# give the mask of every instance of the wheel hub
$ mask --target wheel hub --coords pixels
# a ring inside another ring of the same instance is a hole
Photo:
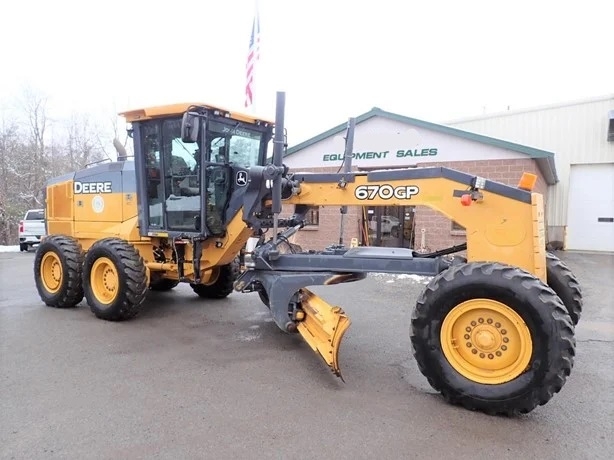
[[[62,282],[63,272],[61,262],[57,254],[48,251],[43,257],[41,262],[40,271],[42,281],[45,288],[48,292],[53,294],[59,291]]]
[[[485,351],[489,351],[496,347],[497,339],[495,335],[492,331],[485,329],[477,331],[474,335],[474,342],[478,348]]]
[[[499,384],[517,377],[527,368],[532,353],[532,343],[529,331],[522,319],[513,309],[499,302],[487,299],[473,299],[457,306],[447,315],[442,324],[441,335],[442,351],[452,366],[464,376],[476,382],[488,384]]]
[[[117,296],[119,288],[119,279],[118,272],[113,262],[109,259],[105,257],[101,257],[95,261],[92,267],[90,275],[91,284],[93,293],[101,304],[111,304]]]

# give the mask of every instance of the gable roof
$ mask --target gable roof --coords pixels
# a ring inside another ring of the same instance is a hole
[[[453,136],[516,152],[522,153],[535,160],[547,183],[552,186],[558,182],[553,152],[543,150],[471,132],[448,126],[417,119],[382,110],[382,109],[375,107],[355,118],[357,125],[372,118],[377,117],[393,120],[406,124]],[[286,156],[294,154],[314,144],[346,130],[348,123],[343,123],[287,149]]]

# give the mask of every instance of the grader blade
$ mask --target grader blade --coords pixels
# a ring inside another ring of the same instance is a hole
[[[352,322],[340,307],[334,307],[304,287],[301,291],[301,307],[305,315],[304,319],[297,324],[298,331],[311,348],[320,355],[335,375],[343,380],[339,365],[339,353],[340,345],[344,335]]]

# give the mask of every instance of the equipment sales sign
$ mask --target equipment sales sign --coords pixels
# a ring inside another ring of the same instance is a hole
[[[378,151],[356,152],[352,154],[352,160],[383,160],[393,158],[412,158],[433,157],[438,155],[438,148],[421,148],[419,149],[401,149],[394,151]],[[332,162],[343,161],[344,157],[344,154],[331,153],[329,154],[324,154],[322,158],[323,162]]]

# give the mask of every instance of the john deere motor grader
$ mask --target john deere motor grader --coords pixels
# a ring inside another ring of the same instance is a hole
[[[281,331],[298,333],[339,377],[338,348],[351,320],[340,307],[328,304],[307,287],[359,281],[370,272],[411,273],[433,277],[417,300],[411,320],[411,341],[415,358],[423,375],[449,402],[490,413],[526,413],[543,404],[562,388],[573,366],[575,345],[574,328],[583,306],[577,279],[559,259],[545,252],[543,196],[533,191],[535,176],[524,174],[517,188],[444,167],[431,167],[363,172],[309,173],[290,171],[282,162],[285,145],[284,122],[285,93],[279,92],[275,123],[204,104],[179,104],[124,112],[134,144],[134,162],[123,155],[116,162],[99,164],[49,181],[46,191],[47,237],[38,248],[34,264],[35,283],[43,303],[59,308],[76,306],[84,299],[98,318],[117,321],[135,317],[142,309],[149,290],[170,290],[180,282],[189,283],[197,295],[204,298],[224,298],[233,291],[258,292]],[[301,227],[310,206],[401,205],[427,205],[466,227],[467,244],[425,255],[403,248],[349,247],[337,243],[322,251],[302,250],[288,241]],[[280,218],[283,204],[294,208],[291,217]],[[267,145],[273,140],[273,162],[267,162]],[[467,258],[448,258],[449,254],[465,250]],[[348,129],[346,157],[351,157],[351,136]]]

